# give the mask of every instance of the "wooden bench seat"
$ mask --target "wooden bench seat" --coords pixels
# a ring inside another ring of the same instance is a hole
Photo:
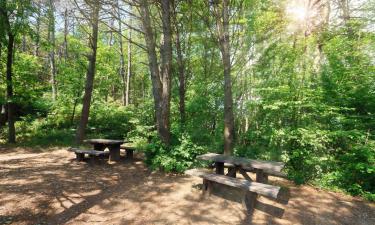
[[[287,175],[284,173],[280,171],[276,171],[267,169],[264,169],[263,171],[266,175],[275,176],[273,177],[287,178]],[[257,169],[250,167],[245,167],[247,166],[241,168],[247,172],[251,172],[256,173],[256,171]],[[224,167],[227,168],[231,168],[236,167],[232,164],[228,163],[224,163]],[[214,164],[212,164],[212,167],[214,167]]]
[[[228,186],[232,186],[233,187],[242,189],[246,191],[254,192],[258,194],[272,198],[277,199],[278,195],[280,191],[280,187],[262,183],[254,182],[242,179],[234,178],[228,176],[217,174],[211,173],[201,170],[196,169],[192,169],[185,172],[186,174],[200,177],[207,180],[218,183],[224,184]]]
[[[78,161],[82,161],[84,158],[85,154],[96,157],[103,156],[108,156],[109,154],[110,153],[106,151],[102,151],[87,149],[69,148],[68,151],[74,152]]]
[[[196,169],[192,169],[185,172],[186,174],[203,178],[203,189],[204,195],[209,195],[212,190],[212,182],[217,183],[241,189],[246,192],[243,202],[248,212],[251,213],[253,210],[255,205],[257,194],[275,199],[277,199],[280,192],[280,187],[272,185],[240,179],[218,174],[214,174],[206,171]]]
[[[206,153],[206,154],[198,156],[197,155],[197,159],[209,161],[213,161],[217,163],[227,163],[243,167],[249,167],[258,169],[263,170],[273,171],[277,172],[281,172],[284,167],[284,163],[280,162],[267,161],[261,160],[255,160],[239,157],[224,155],[213,153]]]
[[[133,158],[134,150],[136,150],[136,147],[132,145],[130,145],[124,144],[126,145],[122,145],[121,144],[120,149],[124,149],[126,152],[126,157],[130,159]]]

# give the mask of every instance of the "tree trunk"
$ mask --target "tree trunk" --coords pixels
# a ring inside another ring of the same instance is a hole
[[[25,53],[27,51],[26,40],[26,34],[22,34],[22,46],[21,44],[22,48],[21,51]]]
[[[78,103],[79,95],[80,97],[80,92],[77,92],[77,94],[74,100],[72,113],[71,118],[71,125],[75,124],[74,123],[76,108]]]
[[[86,78],[85,91],[83,99],[83,104],[80,122],[77,131],[76,139],[76,143],[81,144],[85,136],[85,132],[88,121],[91,101],[95,72],[96,60],[97,46],[98,34],[99,12],[100,7],[99,6],[99,2],[95,1],[92,6],[92,22],[91,20],[92,28],[92,34],[90,40],[90,45],[92,52],[91,56],[89,58],[89,63],[87,71]]]
[[[168,145],[170,144],[170,110],[171,88],[171,84],[172,62],[172,36],[170,15],[171,9],[171,0],[161,0],[162,18],[163,39],[161,59],[162,64],[161,67],[162,71],[161,75],[162,85],[162,103],[161,107],[162,111],[161,115],[162,125],[161,131],[163,135],[164,142]]]
[[[180,38],[180,32],[178,24],[176,12],[174,12],[174,16],[176,33],[176,43],[177,61],[179,77],[179,102],[180,122],[182,127],[184,126],[185,122],[185,94],[186,93],[185,86],[186,88],[185,81],[185,65],[184,60],[182,54]]]
[[[53,0],[50,0],[49,3],[49,41],[51,45],[51,49],[49,54],[50,68],[51,79],[52,93],[52,100],[55,101],[56,99],[57,93],[56,74],[55,54],[55,26],[54,9],[55,11]]]
[[[228,155],[232,154],[234,142],[234,126],[233,103],[232,91],[231,78],[231,68],[230,51],[229,28],[229,0],[222,0],[222,5],[221,12],[218,6],[216,12],[216,20],[220,49],[222,58],[222,62],[224,67],[224,154]]]
[[[129,105],[130,84],[131,71],[132,61],[132,48],[131,44],[132,34],[132,29],[129,29],[128,31],[129,33],[127,58],[127,70],[126,83],[125,100],[125,105]],[[132,25],[132,19],[130,16],[130,20],[129,23],[131,27]],[[131,12],[131,7],[130,10]]]
[[[169,146],[170,142],[170,128],[169,124],[170,106],[170,87],[171,79],[170,81],[171,63],[172,56],[171,39],[170,16],[170,2],[167,0],[162,0],[162,17],[164,41],[161,52],[162,58],[161,73],[159,71],[154,34],[153,30],[151,26],[150,13],[148,2],[148,0],[142,0],[140,5],[141,17],[147,49],[150,70],[153,90],[155,113],[158,133],[163,143]]]
[[[41,21],[40,16],[40,8],[38,6],[40,5],[37,5],[37,10],[36,8],[37,12],[36,25],[36,34],[35,43],[34,54],[35,56],[39,56],[40,40],[40,25]]]
[[[120,66],[119,70],[120,76],[122,80],[123,85],[122,88],[122,102],[125,107],[126,105],[126,87],[125,68],[124,63],[125,65],[124,58],[123,40],[122,35],[122,25],[120,9],[119,0],[117,2],[117,14],[119,30],[118,29],[119,37],[120,56]]]
[[[7,98],[8,128],[8,142],[11,143],[15,143],[16,141],[15,127],[14,120],[14,110],[13,95],[13,91],[12,70],[13,59],[14,41],[14,36],[9,30],[8,32],[8,36],[7,57],[6,73],[7,91]]]
[[[68,33],[68,28],[69,24],[68,23],[68,9],[66,8],[64,12],[64,40],[63,44],[64,54],[65,63],[67,61],[68,55],[68,43],[67,39]]]

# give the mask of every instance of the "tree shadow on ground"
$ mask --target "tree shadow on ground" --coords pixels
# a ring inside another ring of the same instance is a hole
[[[333,193],[318,191],[310,187],[297,187],[285,181],[279,180],[270,180],[281,186],[287,186],[290,192],[284,200],[274,201],[263,197],[259,198],[253,215],[247,217],[239,198],[220,196],[215,196],[202,200],[199,185],[202,179],[179,175],[151,172],[140,159],[128,160],[122,158],[121,162],[112,165],[103,161],[97,164],[91,164],[84,162],[75,162],[73,153],[60,150],[49,153],[29,154],[22,158],[7,157],[1,157],[0,175],[0,221],[10,219],[15,223],[24,224],[174,224],[239,224],[347,224],[353,221],[357,224],[374,224],[374,208],[364,201],[351,201],[351,198],[343,198]]]

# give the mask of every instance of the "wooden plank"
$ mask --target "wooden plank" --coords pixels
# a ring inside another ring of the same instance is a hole
[[[197,157],[197,159],[211,161],[218,162],[227,163],[243,167],[248,167],[265,170],[279,172],[284,168],[284,163],[280,162],[269,161],[257,160],[253,160],[239,157],[229,156],[213,153],[206,153],[208,154],[201,155]]]
[[[195,176],[198,176],[204,179],[234,187],[242,189],[246,191],[254,192],[255,193],[272,198],[277,199],[278,195],[280,191],[280,187],[274,186],[272,185],[259,183],[241,179],[238,179],[230,177],[223,175],[209,173],[201,170],[193,169],[195,170],[189,170],[184,173]]]
[[[268,175],[282,178],[287,178],[287,175],[285,173],[281,172],[274,171],[270,170],[263,170],[264,173]],[[244,170],[243,171],[256,173],[256,169],[251,167],[240,167]],[[235,165],[228,163],[224,163],[224,167],[227,168],[234,168],[235,166]]]
[[[113,145],[111,144],[120,145],[124,143],[124,141],[123,140],[119,140],[103,139],[88,139],[83,141],[86,143],[94,144],[98,144]]]
[[[252,180],[248,174],[247,175],[246,171],[241,168],[239,170],[240,173],[246,180],[251,181],[252,181]]]
[[[128,145],[124,144],[126,145],[121,145],[120,148],[123,149],[127,150],[128,149],[132,150],[136,150],[136,147],[133,145]]]
[[[274,176],[276,177],[287,178],[287,175],[285,173],[281,172],[274,171],[270,170],[263,170],[264,173],[268,175]],[[247,167],[242,167],[243,170],[249,172],[254,172],[255,174],[256,170],[255,168]]]
[[[80,149],[76,148],[70,148],[69,151],[75,152],[77,154],[85,154],[99,156],[103,155],[107,155],[110,153],[108,152],[93,150]]]

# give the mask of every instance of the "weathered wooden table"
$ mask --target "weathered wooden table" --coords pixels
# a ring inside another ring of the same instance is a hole
[[[268,174],[273,173],[280,173],[284,167],[284,163],[280,162],[267,161],[257,160],[253,160],[245,158],[230,156],[223,155],[214,153],[208,153],[203,155],[198,156],[197,158],[203,160],[212,161],[215,163],[216,173],[219,174],[224,174],[224,164],[228,164],[228,173],[225,175],[232,177],[236,177],[236,173],[238,172],[244,176],[244,178],[251,181],[252,180],[247,173],[245,169],[251,168],[255,171],[256,175],[256,181],[262,183],[268,183]]]
[[[110,152],[109,156],[109,160],[112,161],[118,161],[120,158],[120,146],[125,142],[121,140],[101,139],[88,139],[83,142],[87,143],[92,144],[95,150],[102,151],[104,151],[105,148],[108,148]]]

